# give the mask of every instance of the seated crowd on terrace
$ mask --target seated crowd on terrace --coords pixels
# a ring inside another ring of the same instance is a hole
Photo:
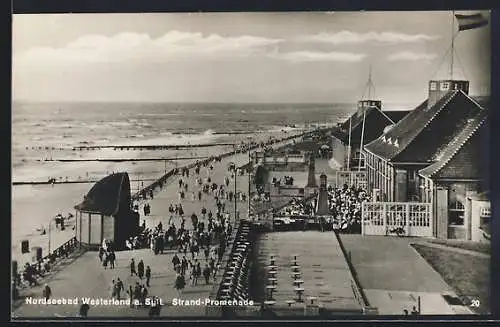
[[[289,205],[283,208],[279,211],[279,215],[284,216],[292,217],[293,216],[309,216],[314,214],[314,204],[310,202],[305,202],[307,201],[296,199],[298,198],[293,198]]]
[[[353,187],[349,187],[345,184],[342,188],[335,188],[331,185],[327,187],[328,195],[328,203],[332,219],[327,219],[328,222],[332,222],[335,226],[343,232],[350,232],[357,233],[361,232],[361,209],[362,203],[369,200],[368,194],[364,189]],[[295,217],[314,216],[317,198],[314,198],[310,201],[294,198],[289,204],[281,209],[276,216],[287,217]]]
[[[334,188],[331,186],[328,187],[328,197],[329,207],[332,214],[339,226],[340,230],[348,232],[361,232],[361,209],[362,203],[369,200],[369,196],[367,192],[360,188],[350,187],[345,183],[342,188]]]

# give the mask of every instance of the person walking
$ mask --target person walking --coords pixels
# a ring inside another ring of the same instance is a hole
[[[102,246],[99,246],[99,250],[98,255],[100,261],[102,264],[104,253],[105,252]]]
[[[106,268],[107,270],[107,267],[109,259],[109,254],[105,252],[104,255],[103,259],[102,264],[105,270]]]
[[[121,298],[121,292],[124,291],[124,287],[123,283],[120,278],[117,278],[117,280],[115,286],[115,295],[118,300],[122,299]]]
[[[131,276],[137,275],[135,264],[135,262],[133,258],[132,257],[130,264],[130,268]]]
[[[87,317],[90,306],[86,303],[85,303],[80,306],[80,307],[78,316],[83,318],[86,317]]]
[[[188,261],[185,256],[183,256],[180,267],[180,273],[183,275],[185,275],[186,271],[188,267]]]
[[[141,280],[144,276],[144,264],[142,259],[141,259],[138,264],[137,267],[138,272],[138,276]]]
[[[156,297],[155,296],[152,300],[152,304],[150,307],[148,314],[149,317],[155,317],[160,316],[161,307],[159,301],[160,300]]]
[[[185,286],[185,279],[183,275],[177,273],[174,287],[178,292],[180,297],[180,294],[181,296],[183,290]]]
[[[172,260],[172,262],[174,270],[175,270],[178,265],[180,264],[180,260],[178,256],[176,255],[178,254],[175,254]]]
[[[114,269],[115,268],[115,264],[116,256],[114,251],[112,251],[109,255],[108,260],[109,258],[110,268],[110,269]]]
[[[201,267],[199,262],[198,261],[194,268],[195,269],[194,276],[194,284],[196,287],[197,283],[197,282],[202,273]]]
[[[203,271],[203,275],[205,279],[205,282],[208,286],[209,282],[209,281],[211,273],[210,269],[208,265],[209,264],[205,264],[205,267]]]
[[[146,269],[145,273],[146,281],[146,286],[149,287],[150,287],[151,270],[150,266],[147,266]]]
[[[43,297],[47,300],[49,300],[52,295],[52,293],[51,289],[48,284],[45,284],[43,291]]]
[[[114,279],[113,279],[111,284],[109,288],[109,289],[111,293],[111,298],[113,298],[114,299],[116,295],[116,283]]]

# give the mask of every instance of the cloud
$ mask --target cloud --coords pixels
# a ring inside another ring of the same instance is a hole
[[[289,61],[294,63],[309,62],[359,62],[363,60],[366,56],[366,54],[362,54],[345,52],[323,52],[301,51],[295,51],[297,52],[279,53],[274,52],[268,56],[272,58],[284,60]]]
[[[200,58],[208,56],[216,57],[225,56],[245,56],[263,52],[267,46],[274,45],[283,40],[251,36],[224,37],[216,34],[206,35],[199,33],[192,33],[172,31],[162,36],[154,39],[147,34],[129,33],[123,33],[110,37],[99,35],[89,35],[81,37],[61,48],[37,47],[15,56],[15,60],[24,63],[98,62],[119,62],[137,59],[144,60],[163,60],[181,57],[194,56]]]
[[[390,61],[418,61],[420,60],[429,61],[437,57],[437,55],[436,54],[426,53],[419,53],[407,51],[403,51],[401,52],[395,53],[388,56],[387,60]]]
[[[299,37],[298,40],[301,41],[316,42],[334,44],[356,44],[370,42],[386,43],[390,44],[405,43],[412,43],[426,41],[434,41],[441,37],[423,34],[407,34],[396,32],[386,31],[388,32],[378,32],[358,33],[344,30],[336,33],[321,33],[313,35]]]

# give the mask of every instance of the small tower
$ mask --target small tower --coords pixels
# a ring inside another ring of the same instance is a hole
[[[327,177],[323,172],[320,176],[320,182],[318,200],[316,215],[321,216],[326,216],[330,214],[330,212],[328,202],[327,181]]]
[[[381,110],[382,110],[382,101],[378,100],[362,100],[358,101],[358,108],[356,113],[359,118],[363,113],[365,111],[369,108],[371,107],[375,107]]]
[[[469,92],[469,81],[463,80],[458,80],[449,79],[445,80],[433,80],[429,81],[428,94],[428,108],[431,107],[450,91],[461,90],[466,94],[470,93]]]
[[[306,187],[309,188],[317,188],[318,186],[316,181],[315,172],[315,160],[313,152],[309,153],[308,168],[308,181]]]

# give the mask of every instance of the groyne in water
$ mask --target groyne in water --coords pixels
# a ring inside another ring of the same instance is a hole
[[[95,150],[106,149],[129,150],[166,150],[171,149],[202,148],[207,147],[230,146],[236,146],[238,143],[208,143],[206,144],[196,144],[162,145],[99,145],[77,146],[73,147],[72,150]]]
[[[153,161],[167,161],[190,160],[196,160],[209,158],[206,156],[195,156],[193,157],[185,157],[163,158],[107,158],[85,159],[42,159],[36,160],[42,162],[130,162]]]

